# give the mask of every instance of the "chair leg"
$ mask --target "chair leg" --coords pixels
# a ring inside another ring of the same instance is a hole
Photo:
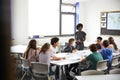
[[[23,80],[23,79],[27,73],[28,72],[25,72],[21,79],[22,80]]]

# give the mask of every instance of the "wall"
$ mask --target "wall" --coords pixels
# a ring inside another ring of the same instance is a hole
[[[120,0],[88,0],[80,2],[80,22],[84,24],[84,28],[83,29],[87,34],[87,40],[85,41],[91,42],[95,42],[97,36],[99,36],[100,34],[100,12],[105,11],[113,11],[120,10],[120,5],[119,7]],[[28,0],[13,0],[13,12],[12,10],[13,14],[13,19],[14,23],[13,21],[14,31],[13,31],[14,33],[14,40],[12,40],[14,46],[14,44],[27,44],[29,40],[28,37]],[[46,42],[49,42],[50,40],[50,38],[41,38],[43,39],[38,39],[38,42],[40,45]],[[64,43],[64,42],[68,41],[69,38],[73,37],[75,36],[69,36],[71,37],[60,37],[60,43]],[[120,36],[112,36],[114,37],[116,42],[118,43],[116,44],[120,44]],[[112,35],[101,35],[103,38],[103,39],[107,39],[107,38]],[[119,47],[120,49],[120,45],[118,45]]]
[[[11,4],[12,2],[11,8],[12,6],[11,12],[12,10],[12,17],[13,23],[12,21],[13,28],[13,32],[12,30],[13,36],[13,41],[12,39],[13,44],[26,44],[28,37],[28,0],[10,0],[12,1]]]
[[[84,14],[85,18],[85,30],[87,33],[87,40],[90,41],[95,41],[97,36],[99,36],[100,34],[100,12],[109,11],[118,11],[119,10],[120,12],[120,4],[119,6],[120,0],[90,0],[85,3],[84,4],[85,16]],[[113,36],[114,37],[116,42],[118,43],[116,44],[120,44],[120,36],[106,35],[101,35],[103,38],[103,39],[107,39],[109,36]],[[120,48],[120,45],[117,46]]]

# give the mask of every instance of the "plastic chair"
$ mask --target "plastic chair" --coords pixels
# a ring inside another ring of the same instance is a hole
[[[87,70],[82,72],[81,71],[81,76],[82,76],[85,75],[83,76],[90,75],[100,75],[105,74],[103,72],[95,70]]]
[[[29,70],[30,64],[29,60],[22,57],[20,57],[20,58],[22,62],[22,66],[21,64],[22,70],[24,73],[21,79],[21,80],[25,79],[24,78],[27,74],[28,73],[29,75]]]
[[[37,80],[35,79],[40,80],[51,80],[53,78],[49,76],[49,68],[48,64],[41,63],[37,62],[31,62],[31,66],[32,74],[32,80]]]
[[[102,60],[97,62],[96,70],[98,71],[102,71],[106,72],[108,68],[108,60],[106,59],[107,60]]]
[[[109,74],[120,74],[120,69],[113,69],[109,71]]]
[[[119,57],[113,57],[112,60],[111,64],[112,68],[120,66],[119,65]]]

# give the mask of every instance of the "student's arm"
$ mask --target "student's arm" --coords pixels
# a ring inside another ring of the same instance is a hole
[[[65,57],[59,57],[53,56],[51,60],[58,60],[65,59]]]
[[[86,56],[82,56],[81,58],[81,62],[87,61],[86,60]]]

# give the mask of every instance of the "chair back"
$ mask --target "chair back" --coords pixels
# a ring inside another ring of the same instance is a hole
[[[120,74],[120,69],[113,69],[109,71],[109,74]]]
[[[31,62],[31,68],[33,75],[34,78],[37,78],[41,80],[43,79],[44,80],[48,80],[49,78],[49,68],[48,64],[46,64],[38,62]]]
[[[107,70],[108,66],[107,67],[108,62],[107,58],[106,60],[102,60],[97,62],[96,70],[98,71],[102,71]]]
[[[119,60],[118,59],[120,58],[116,57],[113,57],[112,59],[111,66],[114,67],[119,65]]]
[[[22,67],[25,68],[29,68],[30,66],[30,61],[29,60],[22,57],[20,57],[20,58],[22,62]]]
[[[95,70],[87,70],[82,72],[81,71],[81,76],[82,76],[85,75],[83,76],[90,75],[100,75],[105,74],[103,72]]]

